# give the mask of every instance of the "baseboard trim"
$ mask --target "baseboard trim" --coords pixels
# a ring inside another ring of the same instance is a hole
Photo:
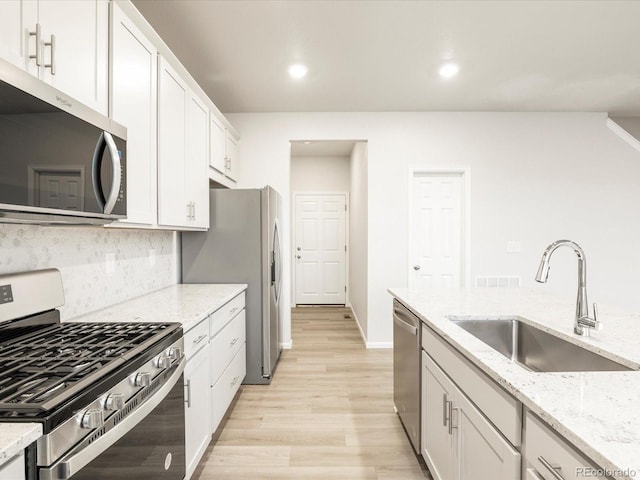
[[[351,311],[351,315],[352,314],[357,326],[364,344],[367,349],[367,340],[365,335],[361,327],[360,323],[354,310],[350,306]]]
[[[366,348],[369,349],[388,349],[393,348],[393,342],[366,342]]]
[[[284,349],[292,349],[293,340],[292,339],[286,342],[282,342],[281,344],[281,348]]]

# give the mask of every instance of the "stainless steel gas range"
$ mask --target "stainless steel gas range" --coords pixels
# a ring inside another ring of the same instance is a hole
[[[27,449],[25,470],[29,480],[88,479],[182,480],[185,474],[184,401],[183,372],[185,363],[181,325],[176,323],[60,323],[58,307],[65,303],[60,271],[49,269],[0,277],[0,421],[42,423],[44,435]]]

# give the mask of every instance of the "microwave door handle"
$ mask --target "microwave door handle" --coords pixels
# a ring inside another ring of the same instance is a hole
[[[110,156],[112,164],[112,173],[111,190],[104,206],[104,214],[111,214],[114,208],[120,192],[122,172],[121,171],[121,163],[119,154],[114,140],[111,134],[105,131],[103,134]]]
[[[105,148],[105,132],[102,132],[96,144],[93,157],[91,169],[92,175],[92,183],[95,196],[100,210],[104,211],[105,202],[105,198],[102,186],[101,177],[102,156]]]

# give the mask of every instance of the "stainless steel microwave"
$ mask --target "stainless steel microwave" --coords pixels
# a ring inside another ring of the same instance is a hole
[[[126,132],[125,128],[13,65],[0,59],[0,223],[30,223],[103,224],[126,217]]]

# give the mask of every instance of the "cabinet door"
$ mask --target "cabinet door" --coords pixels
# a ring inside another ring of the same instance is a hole
[[[521,472],[521,456],[501,435],[461,391],[456,389],[453,415],[456,434],[456,467],[457,473],[456,478],[460,480],[514,480],[520,478]]]
[[[46,64],[52,63],[52,54],[55,67],[55,76],[49,68],[41,68],[41,78],[55,87],[97,111],[107,115],[108,73],[108,40],[109,4],[108,0],[92,0],[88,1],[64,0],[49,1],[41,0],[38,4],[38,18],[42,31],[42,42],[49,42],[55,35],[55,46],[43,46],[43,59]]]
[[[158,224],[172,226],[189,226],[189,220],[191,216],[191,204],[185,194],[186,141],[187,129],[187,111],[189,92],[186,84],[182,78],[171,68],[163,57],[159,57],[158,144]]]
[[[29,32],[35,32],[37,17],[37,2],[33,0],[5,0],[0,2],[0,57],[21,68],[30,71],[34,76],[38,74],[35,59],[30,59],[28,55],[35,54],[36,44],[35,36],[30,36]]]
[[[449,428],[449,401],[454,401],[455,387],[430,357],[423,352],[422,359],[422,454],[435,480],[454,480],[454,437]]]
[[[221,174],[225,174],[226,154],[226,130],[223,124],[216,118],[214,114],[210,114],[210,152],[209,165]]]
[[[192,202],[190,220],[190,226],[204,228],[209,228],[209,183],[207,170],[209,149],[209,110],[199,98],[191,94],[189,102],[188,141],[187,147],[188,153],[186,161],[186,185],[185,190],[188,202]]]
[[[239,149],[237,140],[233,137],[229,131],[226,131],[226,148],[227,162],[226,176],[232,180],[237,181],[237,178],[239,166]]]
[[[209,348],[203,348],[192,358],[187,363],[184,376],[186,384],[185,401],[185,448],[187,473],[186,478],[191,476],[210,441],[211,434],[210,425],[210,391]]]
[[[128,135],[127,146],[127,219],[123,222],[151,225],[157,222],[157,157],[156,153],[157,85],[157,52],[154,46],[123,13],[117,4],[113,4],[112,43],[112,74],[111,91],[112,105],[111,114],[113,119],[127,128]]]

